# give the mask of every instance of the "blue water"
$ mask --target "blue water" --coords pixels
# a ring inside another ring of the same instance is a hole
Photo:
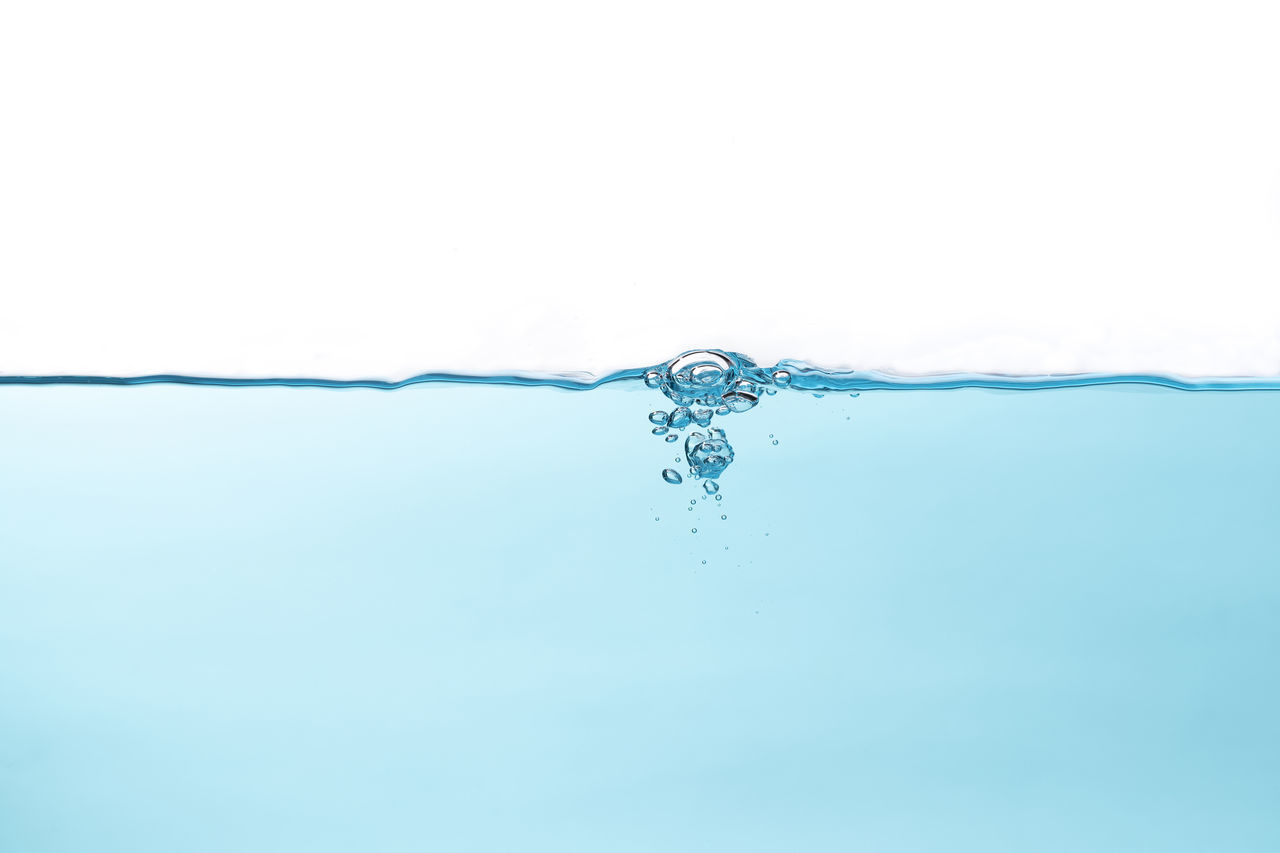
[[[649,415],[677,405],[633,370],[586,391],[463,382],[418,382],[389,393],[371,389],[10,384],[0,388],[0,851],[703,851],[1280,850],[1280,553],[1275,520],[1280,500],[1280,394],[1255,389],[1193,393],[1097,378],[954,378],[956,384],[1073,385],[1051,390],[883,390],[871,374],[820,374],[790,362],[791,383],[746,410],[655,437]],[[689,477],[686,436],[722,427],[734,458],[715,479]]]

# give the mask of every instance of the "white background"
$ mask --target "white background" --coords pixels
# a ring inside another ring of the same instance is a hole
[[[695,3],[61,2],[16,0],[0,16],[0,373],[402,376],[429,370],[591,370],[655,363],[691,346],[732,347],[769,362],[781,357],[910,373],[961,370],[1026,373],[1141,370],[1193,374],[1280,374],[1280,15],[1274,2],[1075,2]]]

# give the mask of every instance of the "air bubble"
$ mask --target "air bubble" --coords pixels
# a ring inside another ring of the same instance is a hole
[[[704,427],[708,427],[712,419],[713,413],[710,409],[703,408],[692,411],[692,420],[698,425]]]
[[[689,461],[691,472],[696,476],[712,479],[718,478],[733,460],[734,456],[733,449],[726,440],[724,431],[719,429],[711,429],[707,435],[699,432],[693,432],[685,440],[685,454]]]
[[[677,434],[671,433],[665,436],[665,441],[669,443],[672,442],[677,441],[679,437]]]
[[[691,420],[691,414],[689,408],[681,406],[677,408],[670,413],[668,424],[671,428],[682,429],[688,426]]]
[[[779,441],[775,439],[770,443],[775,446],[779,444]]]
[[[704,386],[709,385],[714,385],[720,382],[724,376],[724,370],[713,364],[701,364],[689,370],[689,375],[693,383]]]
[[[678,472],[669,468],[662,471],[662,478],[670,484],[680,484],[683,478],[681,476]]]
[[[722,514],[721,517],[722,520],[726,520],[728,515]]]
[[[666,426],[668,423],[668,415],[666,411],[657,410],[650,413],[647,419],[652,423],[659,426]]]
[[[715,500],[718,501],[722,500],[722,495],[717,494],[715,497]]]
[[[661,436],[665,435],[669,432],[669,428],[665,426],[658,426],[651,429],[652,434],[656,436]]]
[[[658,371],[654,370],[650,370],[645,373],[644,378],[645,385],[651,388],[657,388],[660,386],[662,377]]]
[[[785,370],[777,370],[772,373],[772,378],[775,385],[780,388],[786,388],[791,384],[792,378],[791,374]]]
[[[707,480],[704,484],[704,489],[707,494],[716,494],[719,489],[719,484],[714,480]]]

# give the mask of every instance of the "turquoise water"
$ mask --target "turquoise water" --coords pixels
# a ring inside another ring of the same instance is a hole
[[[1280,394],[1263,391],[1191,392],[1125,384],[1034,390],[877,390],[872,376],[819,380],[794,364],[790,389],[764,388],[752,410],[714,419],[735,451],[712,496],[688,471],[684,439],[668,443],[647,417],[676,405],[630,370],[589,391],[429,381],[392,391],[329,388],[58,385],[0,386],[0,851],[548,850],[675,851],[1280,850],[1280,674],[1280,558],[1275,519],[1280,500]]]

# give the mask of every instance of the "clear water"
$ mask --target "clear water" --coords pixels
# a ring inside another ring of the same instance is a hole
[[[675,405],[636,370],[588,391],[429,381],[395,390],[254,387],[6,385],[0,395],[0,851],[654,851],[1280,850],[1280,556],[1275,515],[1280,504],[1280,393],[1195,393],[1125,384],[1025,390],[877,390],[876,376],[817,377],[792,364],[790,388],[763,387],[753,409],[654,436],[649,414]],[[723,427],[735,456],[717,478],[689,476],[685,437]]]

